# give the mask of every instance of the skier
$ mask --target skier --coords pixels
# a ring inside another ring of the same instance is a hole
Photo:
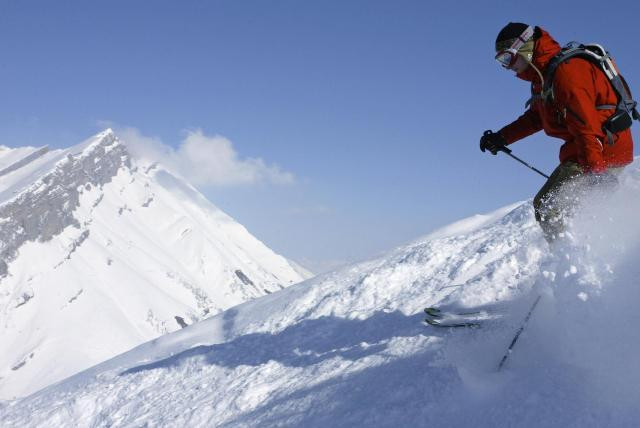
[[[600,67],[587,59],[576,57],[563,61],[548,76],[548,67],[553,58],[561,53],[562,48],[545,30],[522,23],[509,23],[499,33],[495,43],[496,59],[504,68],[514,71],[519,78],[531,82],[532,97],[524,114],[497,132],[486,131],[479,142],[482,152],[488,151],[495,155],[506,146],[541,130],[550,136],[565,140],[560,149],[560,163],[534,198],[535,216],[543,231],[547,241],[551,243],[564,229],[562,215],[564,210],[558,194],[571,183],[583,182],[609,190],[617,183],[616,174],[633,161],[633,144],[630,128],[615,133],[603,128],[618,104],[619,98],[609,79]]]

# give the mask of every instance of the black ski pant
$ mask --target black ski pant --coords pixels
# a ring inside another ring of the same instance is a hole
[[[582,167],[574,162],[566,162],[559,165],[552,173],[549,178],[533,199],[533,204],[535,212],[535,217],[542,229],[545,238],[550,244],[561,233],[565,230],[565,217],[570,214],[576,201],[572,197],[567,190],[567,185],[572,182],[578,177],[584,174]]]

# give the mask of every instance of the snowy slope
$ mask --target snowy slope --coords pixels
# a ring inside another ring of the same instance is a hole
[[[0,176],[0,354],[0,399],[27,394],[163,334],[176,330],[243,302],[281,289],[305,278],[299,269],[265,246],[231,218],[213,206],[191,186],[159,165],[133,159],[110,129],[68,150],[49,151],[45,148],[1,149],[0,167],[5,173]]]
[[[579,211],[571,233],[550,250],[540,234],[528,201],[456,223],[380,258],[327,274],[238,306],[209,319],[157,339],[26,398],[0,404],[0,426],[301,426],[308,427],[489,426],[634,426],[639,417],[640,381],[638,324],[640,231],[636,217],[640,209],[640,173],[637,162],[623,175],[621,189],[607,200],[595,193]],[[479,329],[447,331],[422,324],[422,308],[428,305],[471,308],[490,307],[503,317]],[[503,371],[497,372],[496,367],[534,298],[544,296]]]

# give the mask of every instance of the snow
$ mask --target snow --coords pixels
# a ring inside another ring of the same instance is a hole
[[[27,156],[37,150],[33,147],[10,148],[5,146],[0,146],[0,170],[3,170]]]
[[[640,165],[637,161],[622,175],[620,188],[612,195],[593,194],[585,196],[568,233],[550,249],[535,222],[529,201],[459,222],[378,258],[328,273],[234,307],[208,319],[156,339],[25,398],[0,404],[1,426],[302,426],[306,427],[399,426],[635,426],[639,417],[640,381],[638,324],[640,231],[636,221],[640,206]],[[432,305],[461,308],[489,308],[502,318],[479,329],[444,330],[424,325],[422,308]],[[504,367],[498,372],[497,366],[530,307],[540,294],[541,300]]]
[[[205,199],[197,190],[160,165],[152,165],[130,158],[125,147],[110,129],[68,149],[48,152],[0,178],[0,218],[4,219],[0,235],[0,252],[7,271],[0,275],[0,399],[26,395],[150,340],[249,300],[281,289],[311,276],[272,251],[240,225]]]

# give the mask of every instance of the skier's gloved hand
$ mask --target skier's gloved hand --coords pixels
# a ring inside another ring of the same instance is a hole
[[[489,150],[493,155],[497,155],[498,151],[501,151],[507,144],[505,139],[499,132],[495,133],[490,130],[486,130],[480,140],[480,148],[482,152]]]

